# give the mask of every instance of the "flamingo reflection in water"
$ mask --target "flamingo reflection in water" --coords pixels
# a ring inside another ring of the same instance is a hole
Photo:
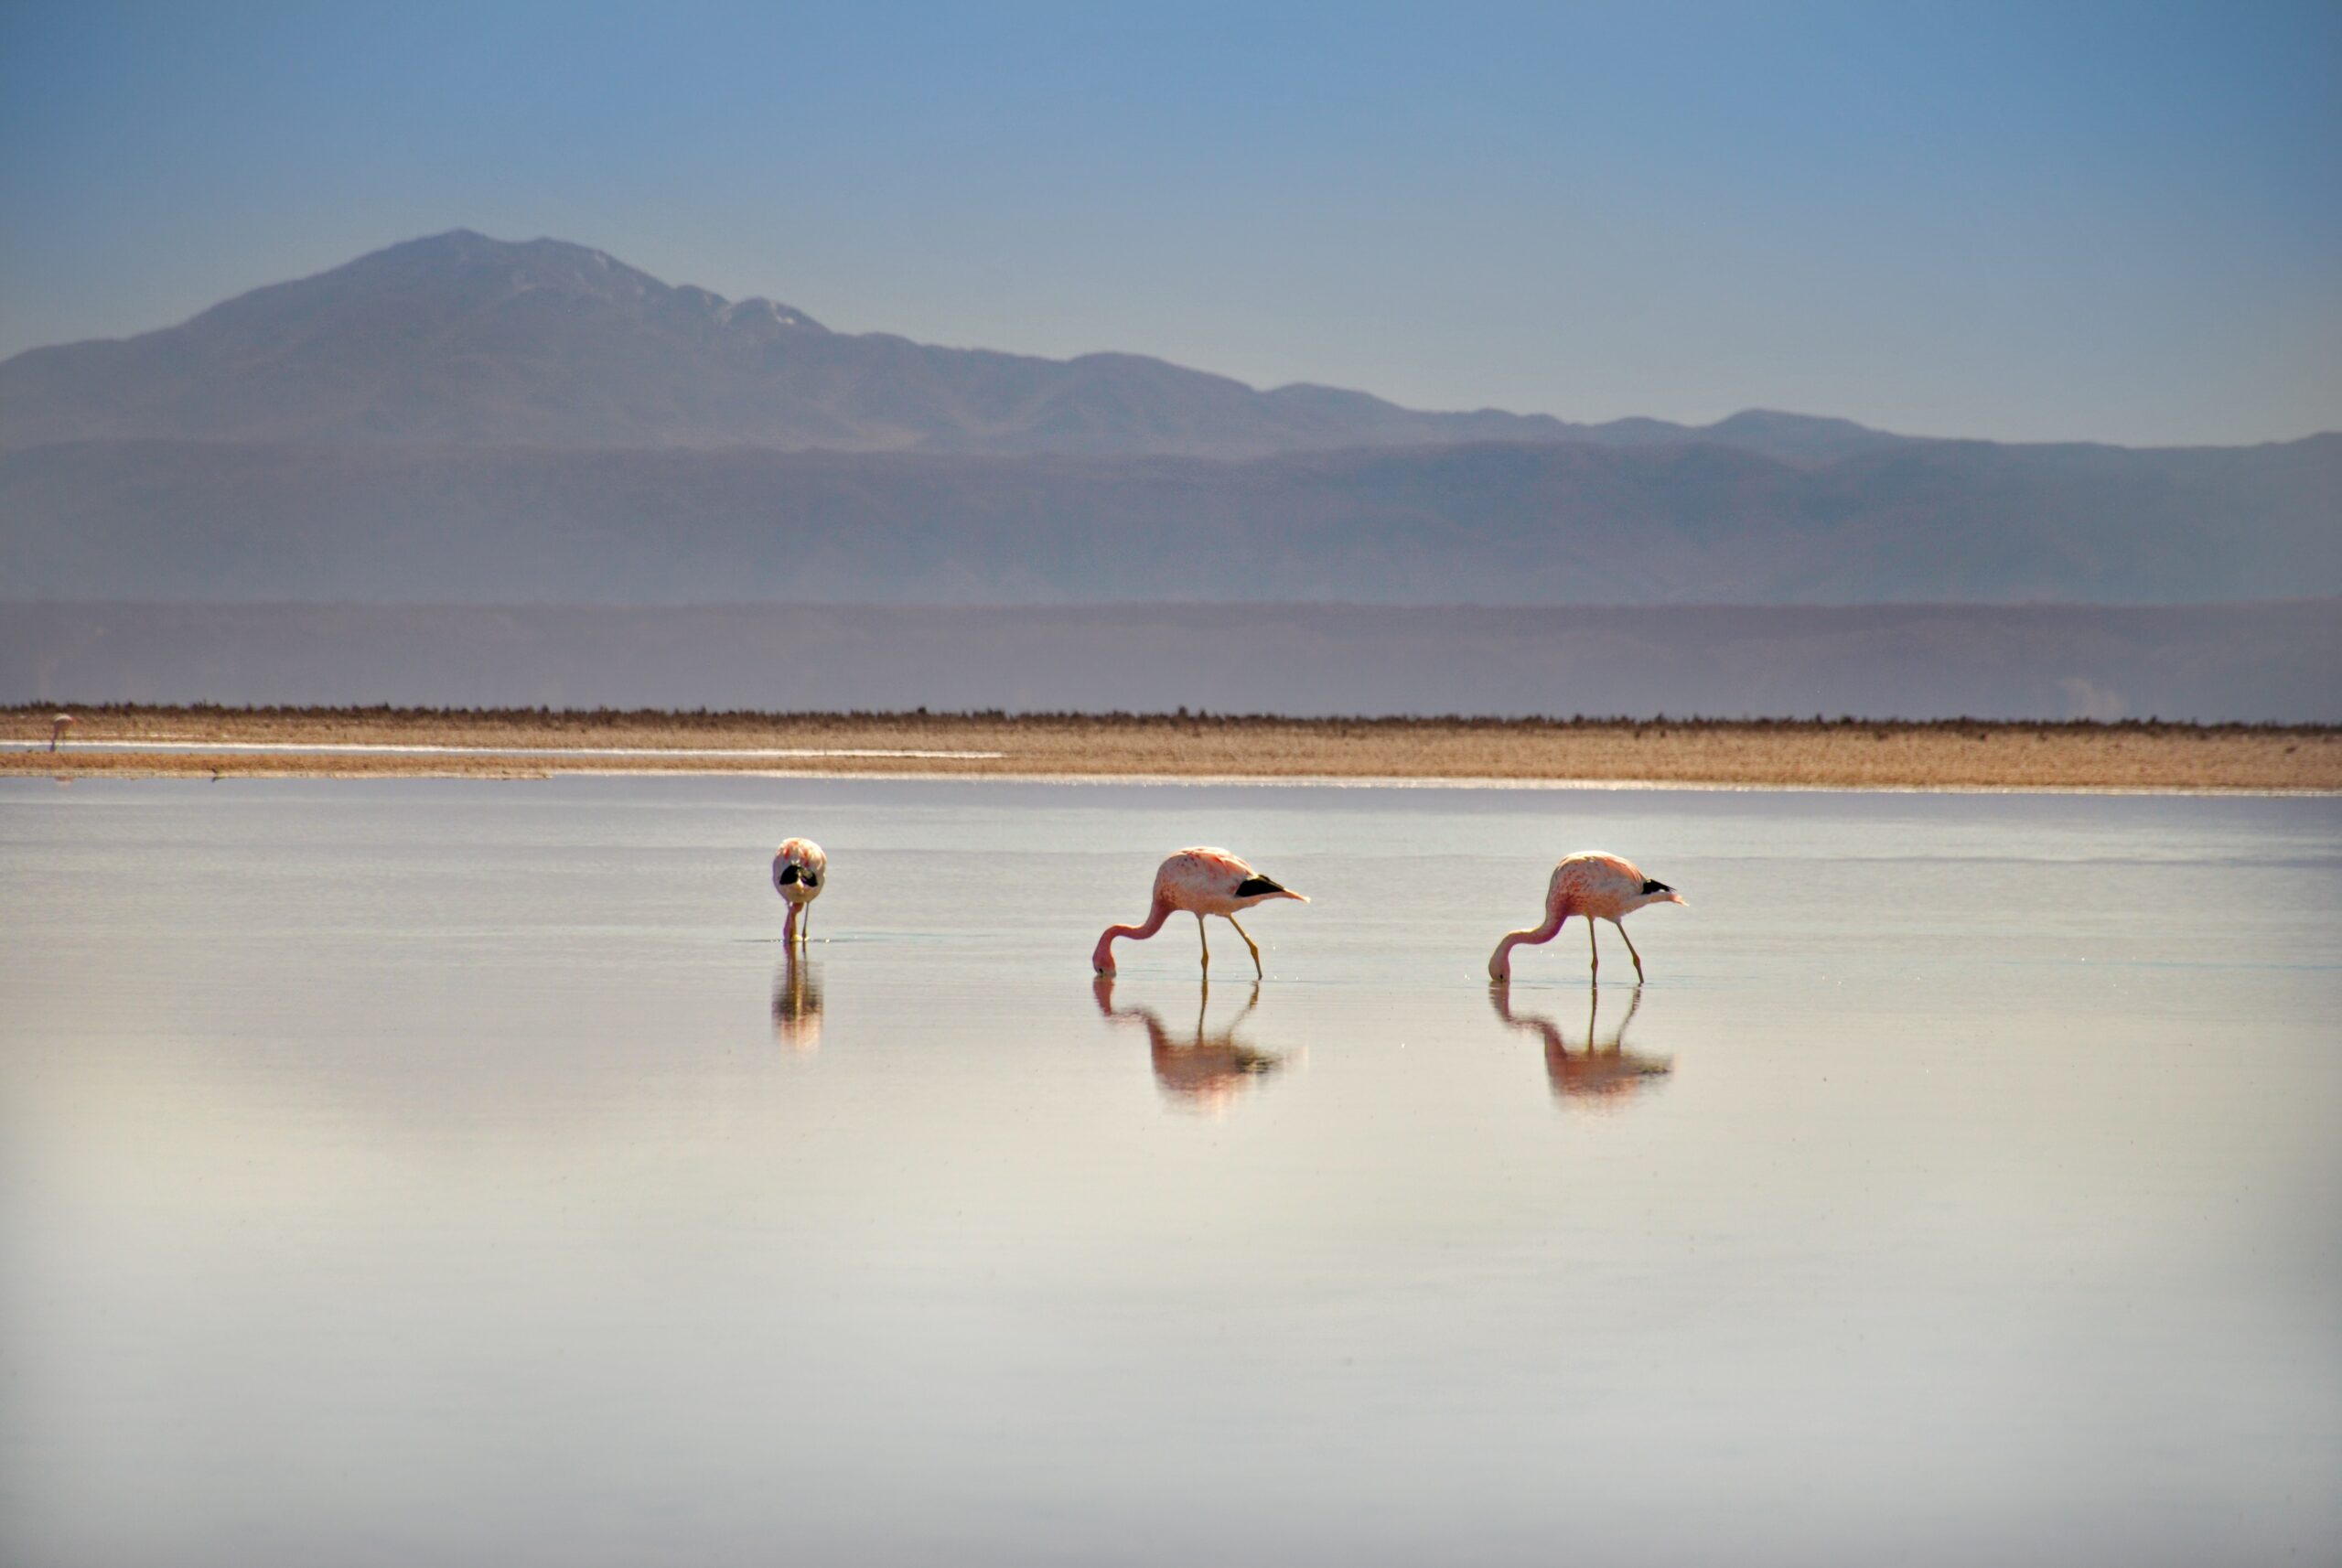
[[[1615,1110],[1638,1094],[1649,1081],[1671,1073],[1671,1059],[1632,1053],[1623,1049],[1623,1036],[1642,1003],[1641,988],[1632,991],[1625,1015],[1605,1044],[1596,1036],[1600,994],[1598,987],[1589,986],[1589,1013],[1584,1050],[1573,1050],[1559,1023],[1543,1014],[1514,1013],[1509,1002],[1509,985],[1499,983],[1489,987],[1490,1003],[1499,1020],[1511,1028],[1536,1035],[1543,1041],[1548,1076],[1555,1097],[1578,1108],[1596,1112]]]
[[[1141,1005],[1117,1009],[1113,1004],[1114,976],[1100,974],[1093,982],[1093,993],[1101,1015],[1114,1024],[1138,1023],[1149,1036],[1151,1064],[1159,1088],[1171,1100],[1220,1114],[1237,1095],[1284,1066],[1284,1058],[1257,1049],[1235,1038],[1235,1030],[1259,1004],[1260,983],[1252,982],[1245,1005],[1219,1030],[1206,1032],[1209,983],[1199,986],[1198,1010],[1191,1038],[1179,1039],[1155,1009]]]
[[[771,1007],[774,1038],[802,1056],[818,1052],[822,1035],[823,1001],[819,975],[811,961],[791,945],[780,969],[775,974]]]

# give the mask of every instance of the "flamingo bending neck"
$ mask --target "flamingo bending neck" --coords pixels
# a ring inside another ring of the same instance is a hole
[[[1500,941],[1488,961],[1488,972],[1492,983],[1508,983],[1510,978],[1510,951],[1518,944],[1540,945],[1553,940],[1569,916],[1567,905],[1556,903],[1543,924],[1537,928],[1509,932]]]
[[[1093,951],[1092,962],[1094,973],[1109,977],[1115,973],[1115,965],[1111,950],[1112,943],[1118,938],[1142,940],[1151,937],[1160,929],[1172,911],[1167,900],[1158,899],[1152,907],[1148,919],[1141,926],[1117,925],[1108,927],[1099,940]]]

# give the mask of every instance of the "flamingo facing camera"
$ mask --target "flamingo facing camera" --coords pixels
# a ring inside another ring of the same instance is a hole
[[[826,855],[819,845],[807,839],[791,838],[779,844],[772,864],[774,888],[789,905],[783,933],[784,941],[804,942],[810,939],[810,905],[822,890],[826,875]]]

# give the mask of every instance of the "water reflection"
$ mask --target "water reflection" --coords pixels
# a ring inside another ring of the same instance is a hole
[[[1537,1035],[1543,1042],[1549,1080],[1556,1096],[1584,1110],[1606,1111],[1617,1109],[1638,1093],[1646,1082],[1671,1072],[1671,1058],[1645,1056],[1623,1049],[1623,1037],[1639,1007],[1643,993],[1639,986],[1631,991],[1626,1012],[1606,1042],[1597,1036],[1600,989],[1589,986],[1589,1010],[1584,1048],[1574,1050],[1559,1022],[1548,1015],[1512,1009],[1507,983],[1490,985],[1490,1001],[1498,1018],[1509,1027]]]
[[[1242,1008],[1219,1030],[1206,1030],[1209,990],[1208,981],[1199,985],[1198,1007],[1190,1038],[1178,1038],[1155,1009],[1141,1005],[1117,1009],[1113,1004],[1114,977],[1101,974],[1093,981],[1093,993],[1101,1015],[1116,1024],[1136,1022],[1144,1027],[1149,1037],[1151,1063],[1159,1089],[1175,1101],[1218,1112],[1223,1112],[1238,1094],[1283,1066],[1284,1058],[1255,1048],[1235,1038],[1235,1030],[1258,1004],[1261,987],[1253,982]]]
[[[818,969],[793,946],[775,975],[771,1005],[774,1037],[798,1053],[809,1055],[818,1051],[822,1034],[822,995]]]

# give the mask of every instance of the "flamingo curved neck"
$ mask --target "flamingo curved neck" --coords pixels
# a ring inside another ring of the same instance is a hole
[[[1510,975],[1510,952],[1515,946],[1522,944],[1538,945],[1552,940],[1558,933],[1567,918],[1567,908],[1557,908],[1550,914],[1545,923],[1535,929],[1510,931],[1502,939],[1489,960],[1488,972],[1492,982],[1509,982]]]
[[[1159,930],[1172,911],[1168,902],[1159,901],[1153,906],[1147,920],[1141,926],[1115,925],[1108,927],[1099,940],[1093,951],[1093,971],[1098,974],[1112,975],[1115,968],[1111,950],[1112,942],[1119,938],[1144,940],[1152,936]]]

